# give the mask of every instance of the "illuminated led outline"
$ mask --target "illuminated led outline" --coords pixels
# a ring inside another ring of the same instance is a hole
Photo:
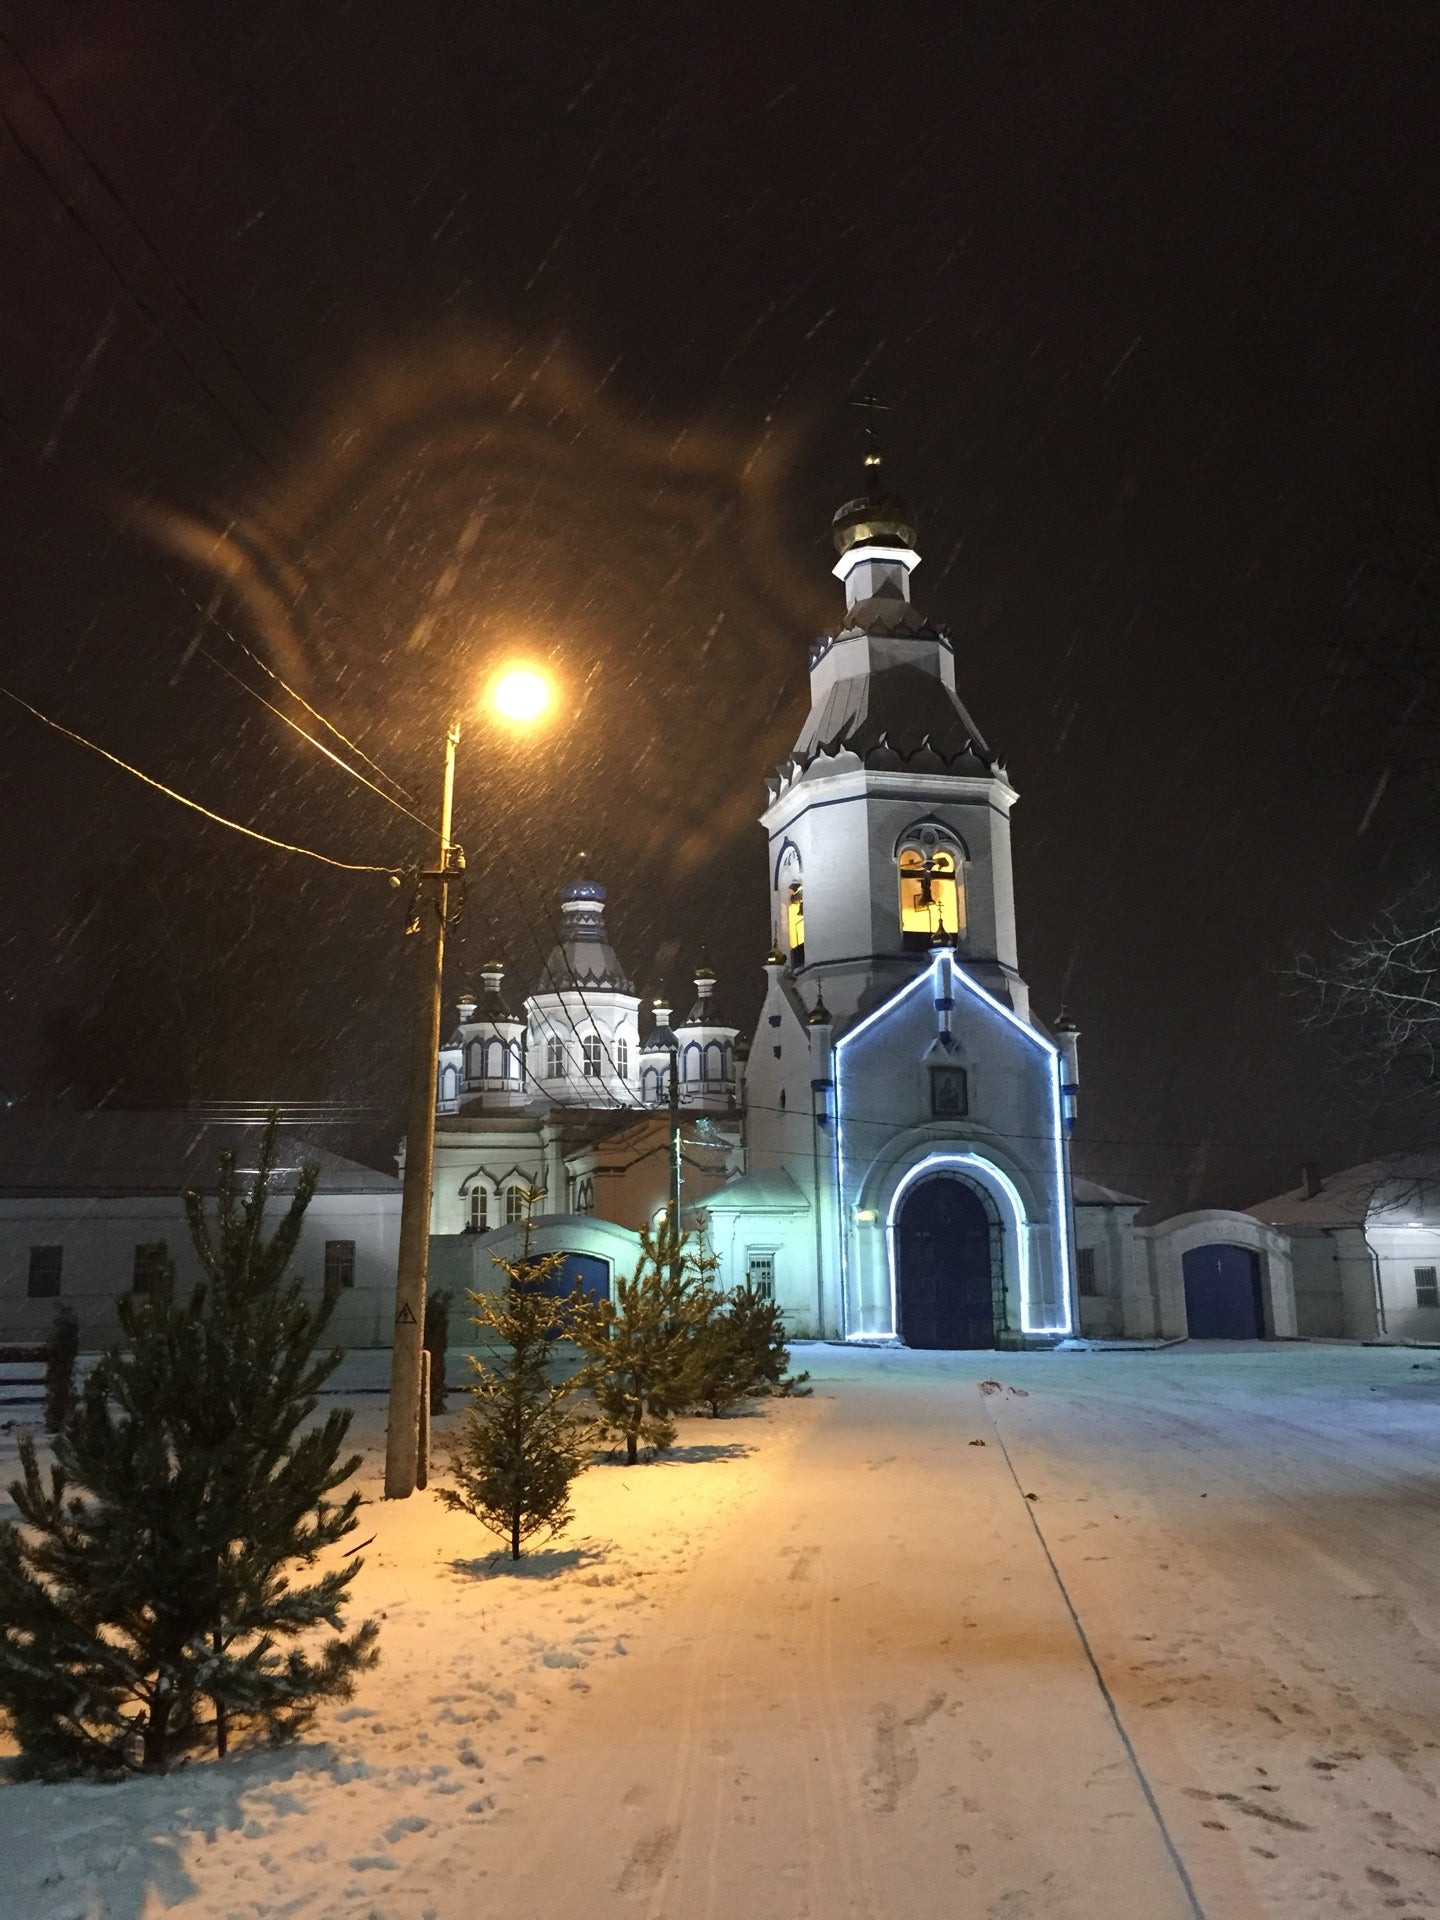
[[[835,1171],[840,1250],[840,1304],[846,1339],[896,1338],[896,1278],[891,1222],[887,1217],[887,1252],[892,1308],[890,1333],[861,1333],[850,1330],[848,1227],[844,1205],[844,1105],[840,1053],[843,1048],[896,1009],[904,999],[925,985],[942,992],[941,969],[945,965],[953,979],[1037,1046],[1049,1061],[1055,1174],[1056,1221],[1060,1247],[1061,1286],[1060,1325],[1043,1327],[1033,1325],[1028,1285],[1029,1261],[1025,1211],[1017,1190],[1000,1169],[974,1155],[976,1166],[994,1175],[1017,1210],[1017,1239],[1020,1246],[1021,1332],[1065,1337],[1072,1332],[1070,1222],[1065,1190],[1065,1164],[1060,1049],[972,978],[948,951],[940,951],[927,969],[838,1039],[835,1045]],[[911,1177],[908,1173],[901,1182],[902,1188]]]

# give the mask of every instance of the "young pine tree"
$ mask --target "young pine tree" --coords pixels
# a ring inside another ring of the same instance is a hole
[[[694,1372],[698,1334],[713,1312],[715,1296],[708,1279],[709,1264],[687,1249],[685,1240],[667,1217],[652,1231],[641,1231],[641,1257],[633,1276],[616,1281],[614,1302],[603,1303],[577,1336],[588,1358],[580,1376],[599,1406],[605,1431],[624,1441],[627,1465],[636,1462],[641,1444],[661,1452],[674,1443],[674,1414],[696,1399]]]
[[[559,1336],[577,1337],[593,1316],[593,1307],[581,1288],[566,1297],[548,1291],[565,1258],[559,1253],[532,1259],[526,1253],[517,1262],[495,1257],[507,1283],[499,1295],[471,1293],[473,1325],[502,1352],[489,1361],[470,1356],[469,1407],[452,1449],[451,1466],[459,1487],[441,1489],[441,1499],[452,1509],[468,1512],[508,1543],[511,1559],[520,1559],[524,1542],[538,1533],[555,1534],[571,1519],[570,1488],[586,1464],[593,1421],[572,1409],[574,1381],[558,1382],[553,1378],[553,1343]]]
[[[22,1771],[41,1776],[159,1769],[208,1736],[223,1756],[236,1725],[250,1722],[277,1740],[301,1730],[320,1698],[349,1696],[355,1673],[375,1660],[373,1622],[344,1634],[340,1617],[356,1560],[301,1582],[292,1574],[353,1531],[359,1495],[330,1499],[358,1462],[340,1455],[351,1416],[336,1409],[311,1426],[319,1389],[341,1356],[315,1351],[335,1302],[333,1293],[313,1307],[288,1271],[316,1176],[307,1168],[276,1231],[266,1238],[263,1221],[277,1145],[274,1122],[264,1136],[253,1184],[240,1193],[232,1154],[222,1159],[215,1217],[199,1194],[184,1195],[190,1229],[206,1278],[186,1298],[176,1298],[173,1271],[157,1289],[121,1300],[124,1346],[103,1356],[55,1438],[53,1467],[43,1475],[32,1443],[22,1443],[23,1479],[10,1488],[20,1523],[0,1525],[0,1707],[18,1739]],[[307,1638],[323,1626],[332,1635],[315,1648]]]
[[[764,1297],[746,1285],[717,1300],[716,1308],[697,1336],[694,1367],[695,1397],[716,1418],[748,1397],[807,1392],[808,1373],[788,1376],[789,1354],[782,1311],[773,1300]]]

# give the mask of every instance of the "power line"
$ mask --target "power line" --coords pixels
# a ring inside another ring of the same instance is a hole
[[[218,608],[203,606],[193,593],[166,568],[162,568],[166,577],[186,598],[206,622],[217,627],[235,647],[272,680],[291,698],[346,747],[408,800],[416,801],[416,796],[351,739],[284,679],[264,658],[250,647],[219,617]],[[411,814],[428,832],[433,831],[433,823],[420,820],[418,815]],[[279,709],[271,707],[283,719],[287,718]],[[391,795],[381,794],[389,800]],[[224,670],[222,663],[215,661]]]
[[[263,706],[353,779],[386,801],[428,833],[433,831],[433,825],[388,794],[366,776],[351,766],[329,747],[246,682],[206,647],[199,650],[212,664]]]
[[[396,867],[344,861],[295,843],[288,843],[222,815],[159,781],[73,729],[57,721],[1,683],[0,693],[48,727],[77,743],[151,787],[215,823],[231,829],[250,839],[277,849],[300,855],[341,870],[395,876]]]

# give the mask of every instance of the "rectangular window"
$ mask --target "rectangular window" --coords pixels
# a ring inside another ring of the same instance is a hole
[[[30,1247],[27,1292],[29,1298],[53,1298],[60,1295],[63,1252],[62,1247],[45,1245]]]
[[[552,1079],[563,1077],[565,1069],[564,1048],[563,1042],[557,1038],[549,1038],[546,1043],[546,1077]]]
[[[1435,1266],[1415,1267],[1414,1272],[1416,1292],[1416,1304],[1420,1307],[1440,1307],[1440,1277]]]
[[[586,1036],[583,1041],[582,1054],[584,1074],[588,1077],[600,1077],[602,1073],[602,1042],[598,1036]]]
[[[135,1244],[132,1273],[132,1292],[146,1294],[161,1290],[168,1279],[170,1270],[168,1243],[163,1240]]]
[[[356,1243],[352,1240],[327,1240],[325,1244],[324,1261],[324,1280],[326,1289],[354,1287],[355,1282],[356,1258]]]
[[[960,1118],[968,1115],[968,1081],[966,1069],[957,1065],[931,1065],[930,1072],[931,1110],[933,1118]]]
[[[773,1252],[751,1252],[747,1254],[746,1269],[746,1288],[760,1299],[773,1302],[775,1277],[775,1256]]]
[[[1080,1296],[1097,1296],[1099,1291],[1098,1284],[1096,1248],[1091,1247],[1077,1248],[1076,1257],[1077,1285]]]

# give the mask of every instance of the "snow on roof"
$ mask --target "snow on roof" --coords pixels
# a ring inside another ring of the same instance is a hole
[[[1108,1187],[1096,1181],[1078,1175],[1072,1177],[1073,1198],[1076,1205],[1095,1206],[1124,1206],[1141,1207],[1148,1203],[1140,1198]]]
[[[214,1190],[221,1152],[233,1151],[240,1171],[254,1168],[265,1122],[217,1121],[182,1112],[71,1111],[19,1108],[0,1114],[0,1195],[12,1197],[42,1194],[177,1194],[186,1186]],[[284,1126],[280,1127],[276,1188],[284,1188],[305,1164],[320,1167],[320,1191],[395,1192],[401,1187],[398,1178],[330,1152]]]
[[[809,1211],[810,1202],[789,1173],[783,1169],[767,1169],[743,1175],[705,1198],[701,1204],[707,1210],[748,1210]]]
[[[1351,1225],[1440,1225],[1440,1153],[1393,1154],[1326,1176],[1312,1195],[1303,1185],[1249,1207],[1248,1213],[1269,1225],[1328,1227]]]

